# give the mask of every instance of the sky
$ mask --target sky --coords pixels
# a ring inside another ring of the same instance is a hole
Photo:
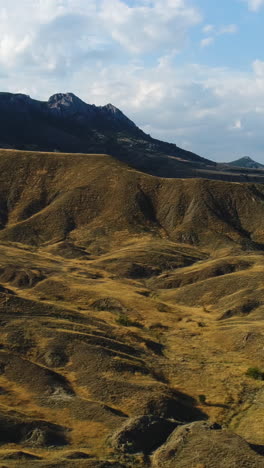
[[[121,110],[146,132],[156,138],[175,143],[179,146],[216,161],[229,161],[248,155],[264,164],[264,0],[8,0],[0,0],[0,90],[25,93],[36,99],[46,100],[56,92],[72,92],[90,104],[103,105],[110,102]]]

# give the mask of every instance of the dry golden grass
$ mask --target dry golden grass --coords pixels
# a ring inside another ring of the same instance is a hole
[[[130,416],[148,414],[150,401],[158,417],[166,406],[167,416],[187,422],[205,417],[225,424],[252,444],[264,445],[264,433],[260,423],[263,416],[263,384],[246,376],[248,367],[258,367],[264,371],[263,344],[264,271],[263,266],[263,187],[201,180],[166,180],[144,175],[117,162],[108,156],[88,155],[41,154],[0,151],[0,158],[0,240],[0,318],[1,322],[0,377],[1,404],[0,413],[10,426],[15,427],[14,418],[35,424],[39,421],[59,426],[65,437],[64,445],[56,447],[49,443],[30,445],[22,437],[16,439],[11,428],[9,439],[2,444],[0,455],[18,448],[40,455],[46,460],[62,463],[64,451],[78,449],[98,458],[111,459],[113,453],[106,440]],[[60,466],[79,466],[77,461],[64,464]],[[205,402],[200,402],[199,395],[205,395]],[[12,421],[8,419],[10,410],[14,415]],[[14,466],[23,462],[13,461]]]

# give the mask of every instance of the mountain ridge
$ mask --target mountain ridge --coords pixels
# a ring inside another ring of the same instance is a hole
[[[87,104],[72,93],[57,93],[50,97],[48,101],[40,101],[32,99],[28,95],[7,93],[1,92],[0,97],[0,143],[14,149],[50,151],[56,150],[64,152],[105,153],[111,150],[120,156],[120,152],[126,162],[144,158],[143,153],[148,151],[153,158],[161,156],[166,160],[168,155],[177,156],[184,154],[184,159],[214,165],[214,163],[193,153],[180,149],[174,144],[165,143],[150,137],[141,130],[117,108],[111,104],[103,106],[98,106]],[[123,153],[130,148],[131,158]]]
[[[86,103],[72,93],[58,93],[51,96],[48,101],[39,101],[20,93],[15,94],[3,92],[0,95],[0,148],[13,149],[30,151],[95,154],[108,154],[136,169],[151,175],[168,178],[203,178],[239,182],[264,183],[264,172],[256,168],[249,168],[215,162],[179,147],[173,143],[169,143],[153,138],[142,130],[120,110],[112,104],[108,103],[104,107]]]

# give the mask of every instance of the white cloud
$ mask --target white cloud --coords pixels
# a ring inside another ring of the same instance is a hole
[[[183,49],[191,28],[201,22],[202,18],[197,8],[193,7],[194,0],[135,0],[129,4],[122,0],[22,0],[0,0],[0,89],[29,94],[36,98],[46,99],[55,92],[72,91],[88,102],[100,105],[111,102],[120,108],[139,125],[154,136],[170,141],[213,159],[231,159],[230,147],[237,155],[247,153],[261,159],[263,143],[263,119],[264,107],[259,103],[264,102],[264,62],[255,59],[249,72],[238,72],[232,69],[207,67],[196,64],[184,64],[177,54]],[[222,34],[235,34],[238,28],[233,24],[217,27],[211,23],[203,27],[202,47],[208,46]]]
[[[201,16],[198,10],[184,0],[136,0],[131,7],[123,0],[8,0],[0,0],[0,66],[10,69],[16,68],[25,72],[35,69],[44,73],[61,73],[64,68],[66,74],[72,67],[85,65],[90,58],[94,60],[109,60],[116,54],[121,55],[127,53],[139,55],[149,51],[163,55],[172,49],[181,50],[184,46],[188,31],[193,26],[201,21]]]
[[[200,45],[202,48],[207,47],[214,43],[215,40],[214,37],[207,37],[205,38],[200,41]]]
[[[215,25],[210,24],[206,25],[205,25],[202,29],[203,34],[207,34],[207,36],[201,39],[200,42],[200,47],[203,48],[207,47],[211,45],[215,42],[216,37],[228,34],[234,34],[238,32],[238,26],[234,24],[225,25],[220,27],[216,27]]]
[[[213,32],[215,28],[215,26],[211,24],[208,24],[204,26],[202,30],[203,32],[203,33],[207,34]]]
[[[238,27],[236,24],[232,24],[224,25],[220,27],[216,27],[215,25],[209,24],[207,25],[206,25],[202,28],[202,32],[205,34],[210,34],[212,37],[215,36],[223,35],[228,34],[234,34],[238,32]]]
[[[173,42],[176,49],[180,49],[185,39],[186,33],[190,27],[195,25],[201,21],[201,16],[196,8],[187,6],[187,2],[183,0],[167,0],[139,1],[132,7],[125,4],[120,0],[103,0],[100,15],[103,20],[105,25],[113,39],[126,49],[133,53],[142,53],[154,50],[158,48],[170,48]]]
[[[250,10],[255,12],[259,10],[264,4],[264,0],[245,0],[247,3]]]
[[[258,77],[263,78],[264,76],[264,61],[259,60],[255,60],[253,63],[253,67],[254,71],[257,76]]]
[[[221,35],[224,34],[234,34],[238,32],[238,26],[234,24],[229,24],[231,25],[228,25],[220,27],[218,31],[217,30],[217,34]]]
[[[233,130],[241,130],[242,128],[242,124],[240,119],[236,120],[231,126],[230,129]]]

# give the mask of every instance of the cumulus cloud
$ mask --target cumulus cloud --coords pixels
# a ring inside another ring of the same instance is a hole
[[[186,0],[136,0],[131,7],[123,0],[11,0],[7,2],[0,0],[0,65],[10,68],[15,67],[37,67],[50,73],[68,69],[77,65],[82,66],[90,56],[105,60],[109,56],[126,52],[139,55],[148,52],[169,50],[173,42],[175,49],[180,50],[183,46],[188,29],[202,20],[201,16],[197,9],[187,4]]]
[[[35,68],[38,72],[55,72],[63,67],[67,68],[75,65],[78,60],[79,64],[84,60],[94,51],[101,52],[105,45],[106,40],[98,34],[98,22],[95,14],[97,6],[96,1],[90,0],[86,3],[79,0],[12,0],[0,9],[0,28],[1,32],[0,43],[0,65],[9,69],[22,69],[25,74]]]
[[[202,17],[196,8],[188,6],[186,0],[159,0],[135,2],[136,5],[132,7],[119,0],[103,0],[100,15],[114,40],[130,51],[136,53],[141,53],[150,51],[162,47],[170,47],[173,41],[175,44],[175,48],[181,48],[188,28],[200,22]]]
[[[188,41],[190,29],[202,23],[202,17],[192,0],[135,0],[131,2],[123,0],[13,0],[0,0],[0,89],[15,92],[23,92],[36,98],[45,99],[55,92],[72,91],[87,102],[101,105],[111,102],[120,108],[148,133],[216,160],[226,160],[245,153],[257,157],[262,155],[263,126],[264,103],[264,62],[255,59],[249,72],[238,72],[232,69],[208,67],[197,64],[183,64],[178,55]],[[236,25],[217,26],[205,23],[200,45],[204,47],[211,44],[219,35],[236,33]],[[253,146],[254,155],[250,150]]]

